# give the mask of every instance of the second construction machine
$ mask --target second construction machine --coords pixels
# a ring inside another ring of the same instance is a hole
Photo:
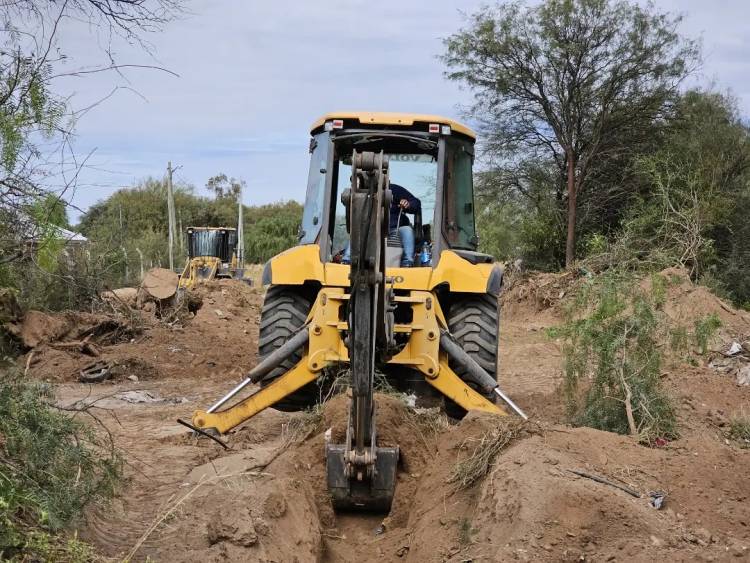
[[[269,407],[296,411],[313,405],[324,397],[329,374],[347,363],[352,381],[345,443],[326,445],[327,481],[335,509],[388,510],[394,495],[399,447],[379,447],[374,392],[376,374],[381,374],[393,388],[416,393],[419,398],[442,397],[447,414],[458,419],[471,409],[505,415],[504,405],[524,416],[497,384],[498,299],[503,273],[490,256],[477,251],[472,175],[475,135],[468,127],[449,119],[428,115],[344,112],[325,115],[311,126],[311,162],[299,244],[268,261],[263,271],[263,283],[268,286],[261,318],[259,348],[261,361],[242,383],[206,411],[194,412],[191,426],[202,432],[212,429],[223,434]],[[392,191],[391,184],[406,187],[422,204],[413,213],[416,267],[387,266]],[[260,388],[244,399],[236,399],[248,384],[258,383]],[[344,251],[351,264],[338,263]]]
[[[187,243],[187,262],[180,276],[178,287],[183,288],[189,288],[201,281],[226,278],[244,279],[245,273],[244,262],[242,258],[241,236],[235,228],[219,227],[188,227],[186,231]]]

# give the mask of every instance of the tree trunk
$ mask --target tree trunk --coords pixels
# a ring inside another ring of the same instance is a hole
[[[568,147],[566,150],[567,160],[567,180],[568,202],[568,219],[566,249],[566,268],[570,268],[575,260],[576,223],[577,201],[577,189],[575,179],[575,169],[574,154],[572,148]]]

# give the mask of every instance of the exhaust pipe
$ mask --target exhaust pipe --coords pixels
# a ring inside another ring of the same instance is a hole
[[[491,376],[468,354],[463,349],[452,337],[446,330],[441,331],[440,345],[450,358],[461,364],[467,371],[465,375],[466,379],[478,385],[484,394],[494,393],[498,396],[517,414],[525,420],[529,420],[527,416],[500,388],[496,380]]]

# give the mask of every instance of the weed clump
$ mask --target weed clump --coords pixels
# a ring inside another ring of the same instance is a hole
[[[468,456],[458,462],[449,477],[447,482],[456,484],[458,489],[467,489],[486,476],[489,472],[497,455],[525,430],[526,422],[513,419],[508,419],[500,422],[485,432],[478,438],[471,438],[465,441],[463,446],[473,445],[471,452]]]
[[[729,438],[735,441],[741,448],[750,448],[750,418],[744,417],[736,417],[731,420],[729,430]]]
[[[550,336],[563,338],[564,368],[564,387],[571,421],[577,425],[636,436],[642,443],[652,443],[659,439],[671,439],[677,435],[675,410],[670,399],[660,386],[662,355],[659,344],[670,336],[661,310],[664,303],[664,283],[655,276],[650,289],[643,289],[633,276],[611,271],[597,278],[590,279],[581,288],[568,310],[565,324],[549,331]],[[682,333],[671,337],[682,340]]]
[[[722,325],[721,319],[715,312],[705,317],[694,320],[694,336],[696,345],[697,345],[699,354],[704,355],[709,351],[709,347],[715,338],[718,330]]]
[[[82,411],[68,412],[55,407],[49,387],[26,381],[14,370],[0,371],[0,560],[86,561],[91,559],[90,548],[76,539],[65,539],[59,534],[80,515],[87,504],[110,499],[121,476],[122,462],[110,439],[100,437],[79,417]]]

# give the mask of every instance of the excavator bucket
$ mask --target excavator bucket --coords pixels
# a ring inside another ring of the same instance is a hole
[[[355,475],[349,476],[350,472],[347,468],[346,455],[347,447],[342,444],[328,444],[326,448],[327,478],[328,487],[333,506],[337,510],[361,510],[371,512],[389,512],[395,489],[397,464],[399,459],[399,447],[379,447],[375,449],[375,458],[370,477],[361,474],[361,480]]]

